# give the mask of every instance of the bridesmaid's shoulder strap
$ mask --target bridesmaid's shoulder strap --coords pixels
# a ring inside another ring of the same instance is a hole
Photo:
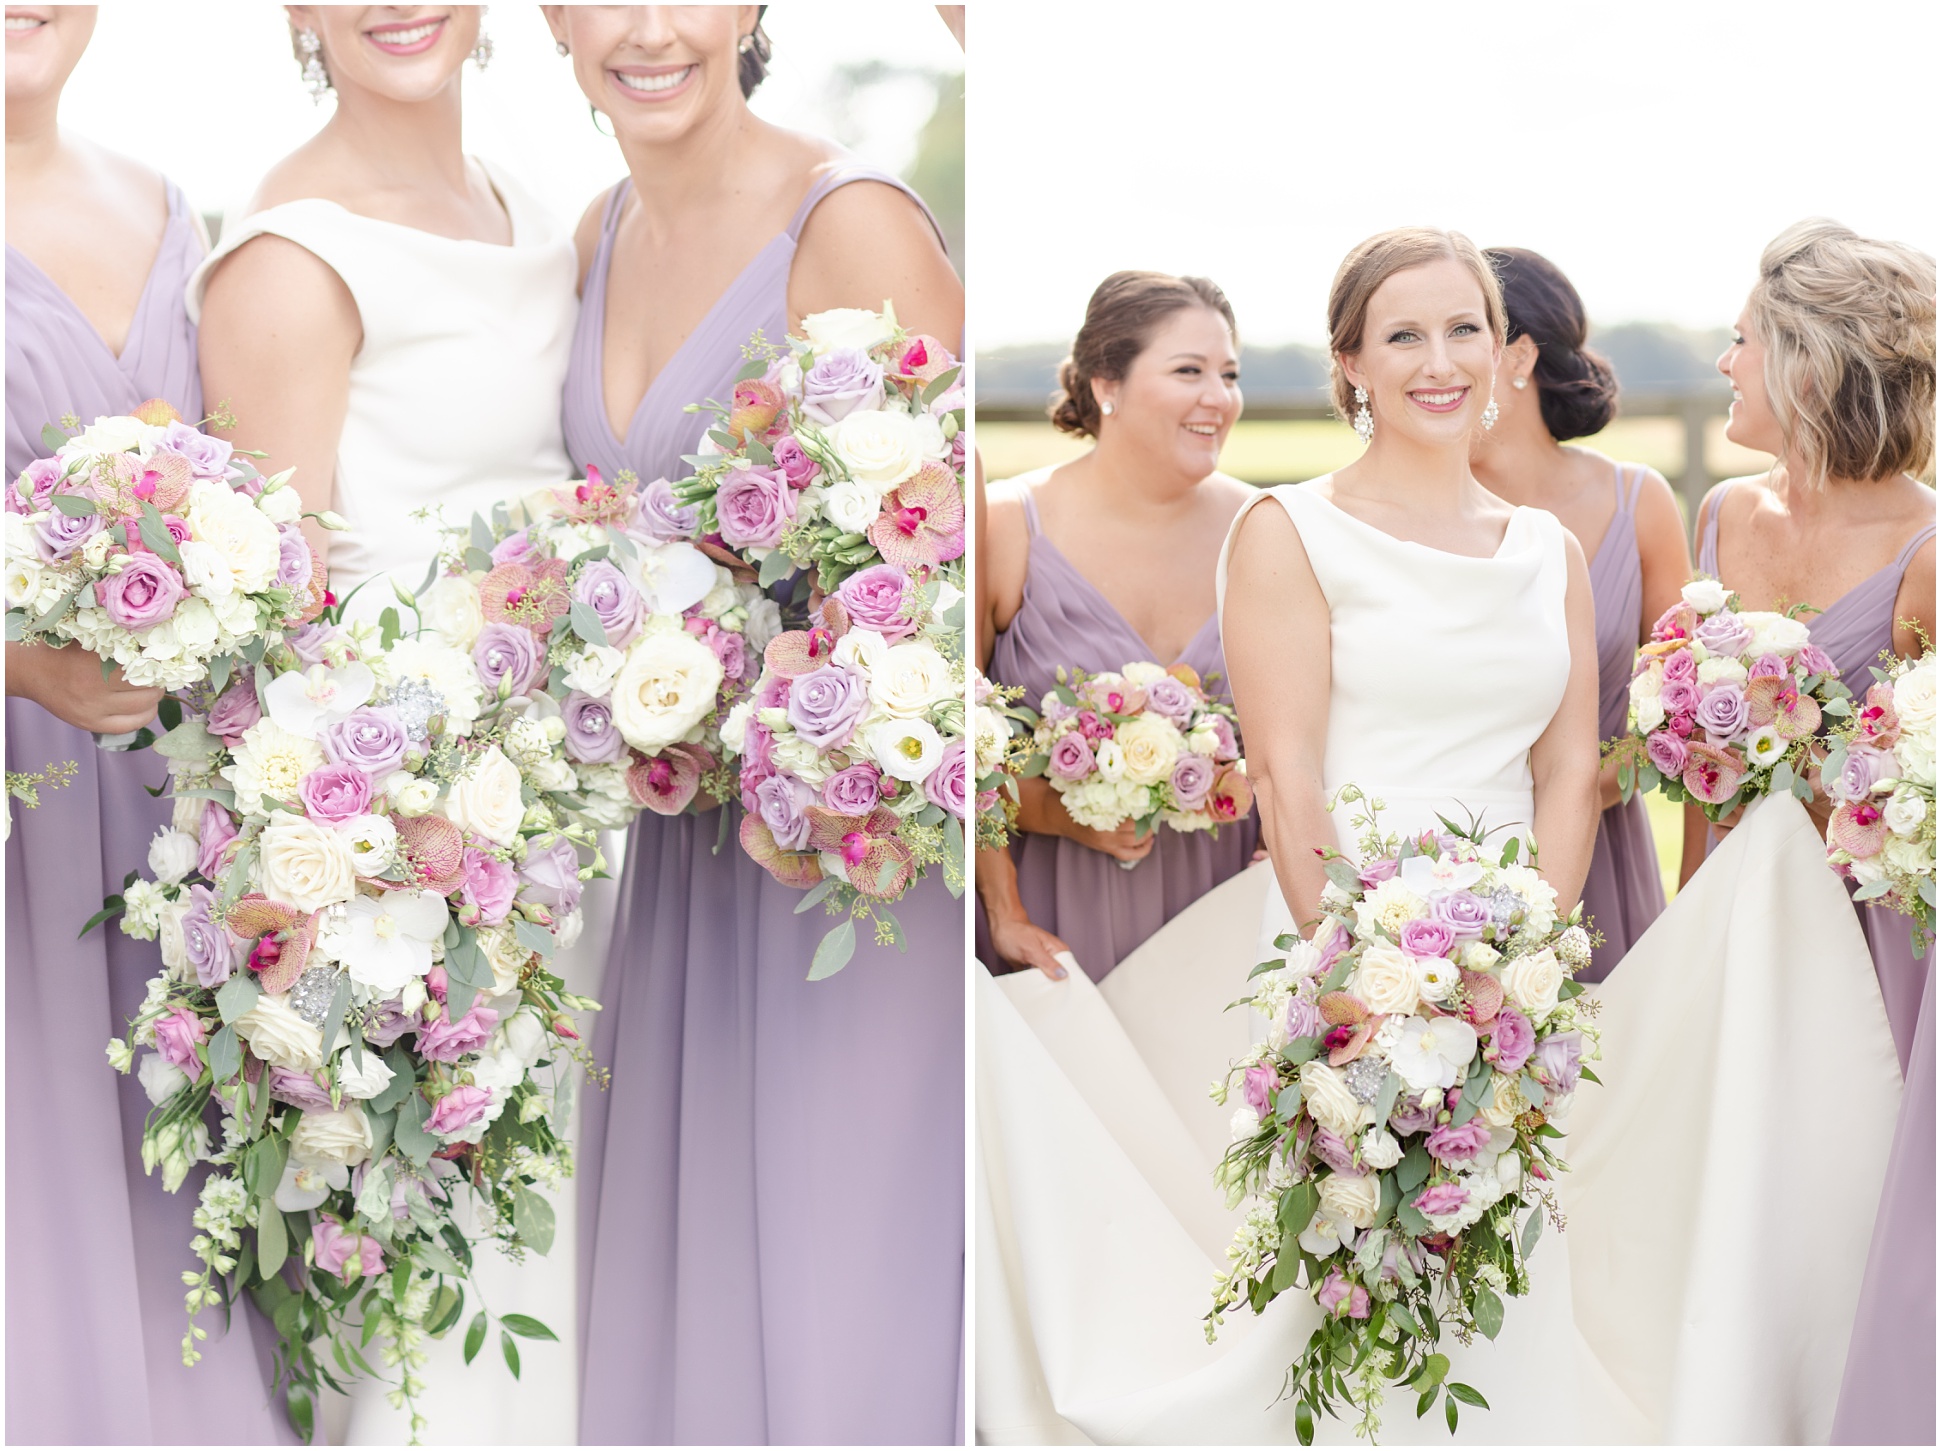
[[[616,231],[620,214],[626,197],[631,189],[631,177],[622,177],[609,191],[603,211],[601,225],[601,242],[603,247],[609,245]]]
[[[1634,517],[1647,472],[1643,465],[1618,463],[1616,467],[1619,508],[1620,517]]]
[[[832,165],[821,173],[801,202],[787,229],[787,234],[792,241],[798,241],[801,230],[814,208],[829,195],[844,186],[859,181],[879,182],[902,192],[915,203],[934,231],[940,244],[948,247],[941,228],[925,202],[907,183],[890,173],[865,164],[847,165]]]
[[[1699,571],[1716,579],[1719,571],[1718,542],[1720,517],[1727,499],[1736,485],[1720,490],[1707,504],[1701,504],[1702,519],[1697,563]]]
[[[1028,537],[1035,538],[1042,532],[1035,499],[1035,488],[1028,483],[1020,485],[1019,492],[1026,521]]]
[[[1897,557],[1894,565],[1900,572],[1904,573],[1916,552],[1927,542],[1935,536],[1937,526],[1931,521],[1910,538]]]

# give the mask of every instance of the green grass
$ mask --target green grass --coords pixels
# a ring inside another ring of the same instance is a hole
[[[1662,793],[1652,792],[1646,796],[1646,807],[1660,866],[1665,896],[1668,902],[1676,895],[1681,857],[1683,830],[1683,807],[1668,800]]]

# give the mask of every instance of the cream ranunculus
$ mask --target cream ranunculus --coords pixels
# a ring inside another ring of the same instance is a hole
[[[1904,784],[1896,789],[1882,808],[1883,817],[1890,831],[1899,837],[1910,838],[1917,834],[1928,810],[1926,798],[1912,786]]]
[[[1363,1106],[1349,1089],[1341,1072],[1317,1058],[1301,1065],[1299,1079],[1304,1101],[1311,1117],[1320,1124],[1345,1139],[1354,1133],[1361,1121]]]
[[[441,575],[431,586],[417,597],[420,616],[426,628],[448,644],[467,651],[472,648],[485,623],[478,590],[466,577],[454,575]]]
[[[269,1064],[301,1072],[314,1072],[322,1067],[322,1044],[320,1030],[304,1019],[290,1006],[288,994],[260,996],[251,1010],[235,1021],[234,1027],[258,1058]]]
[[[1559,989],[1564,978],[1561,966],[1552,949],[1546,948],[1511,959],[1502,965],[1500,976],[1505,992],[1516,1006],[1525,1011],[1535,1021],[1540,1021],[1557,1007]]]
[[[1420,983],[1414,959],[1393,944],[1378,940],[1364,947],[1350,989],[1372,1012],[1385,1015],[1408,1014],[1416,1007],[1420,992]]]
[[[961,692],[952,678],[951,666],[942,654],[928,644],[914,641],[888,647],[882,653],[871,674],[868,691],[872,700],[886,715],[903,719],[914,719],[923,716],[939,701],[956,698]]]
[[[1155,785],[1169,778],[1184,747],[1184,740],[1175,726],[1163,717],[1148,712],[1117,728],[1115,737],[1125,757],[1125,779],[1140,785]]]
[[[262,889],[268,897],[309,914],[334,903],[349,901],[356,891],[356,875],[350,844],[345,837],[331,826],[278,810],[273,813],[259,840]]]
[[[372,1131],[363,1110],[354,1103],[348,1103],[339,1111],[303,1112],[290,1141],[290,1154],[295,1161],[314,1167],[337,1165],[351,1167],[367,1159],[373,1146]]]
[[[852,478],[885,491],[913,476],[926,460],[943,459],[949,448],[937,421],[927,415],[916,415],[895,411],[873,410],[850,413],[829,430],[828,439]]]
[[[802,321],[802,335],[810,342],[817,356],[834,349],[849,349],[865,353],[889,341],[894,333],[894,317],[865,309],[839,308],[808,315]]]
[[[466,776],[450,785],[445,814],[455,824],[502,846],[509,846],[515,841],[526,810],[521,794],[522,780],[518,769],[496,745],[482,752]]]
[[[228,564],[237,588],[252,593],[266,588],[275,577],[280,555],[280,538],[277,528],[255,505],[252,500],[231,490],[226,484],[209,482],[193,486],[186,520],[196,541],[211,545]]]
[[[650,756],[685,738],[711,711],[725,674],[714,650],[684,631],[649,635],[635,642],[614,683],[611,699],[611,719],[627,744]]]
[[[1360,1229],[1370,1228],[1375,1224],[1380,1205],[1380,1181],[1377,1175],[1350,1176],[1336,1172],[1321,1181],[1319,1191],[1321,1212],[1336,1223],[1349,1223]]]

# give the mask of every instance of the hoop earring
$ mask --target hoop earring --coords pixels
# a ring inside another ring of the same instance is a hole
[[[1371,441],[1374,430],[1372,415],[1368,407],[1368,396],[1364,387],[1357,385],[1354,390],[1354,400],[1358,406],[1352,422],[1352,428],[1365,446]]]
[[[320,105],[325,96],[333,90],[330,79],[321,57],[321,40],[314,31],[306,29],[297,33],[297,48],[302,56],[301,80],[308,90],[314,104]]]
[[[1493,429],[1500,415],[1498,404],[1492,394],[1481,417],[1481,426],[1486,431]]]

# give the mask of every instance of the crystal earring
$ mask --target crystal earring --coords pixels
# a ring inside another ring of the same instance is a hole
[[[481,27],[471,58],[481,73],[489,66],[494,54],[494,44],[489,34]]]
[[[1481,426],[1486,431],[1492,430],[1499,418],[1499,408],[1497,402],[1492,394],[1481,417]]]
[[[1354,400],[1358,406],[1352,424],[1354,431],[1365,446],[1370,442],[1374,429],[1372,415],[1368,407],[1368,396],[1364,387],[1357,385],[1354,390]]]
[[[314,104],[321,104],[323,99],[332,89],[329,77],[321,58],[321,40],[314,31],[306,29],[297,33],[297,49],[303,57],[301,79],[311,95]]]

